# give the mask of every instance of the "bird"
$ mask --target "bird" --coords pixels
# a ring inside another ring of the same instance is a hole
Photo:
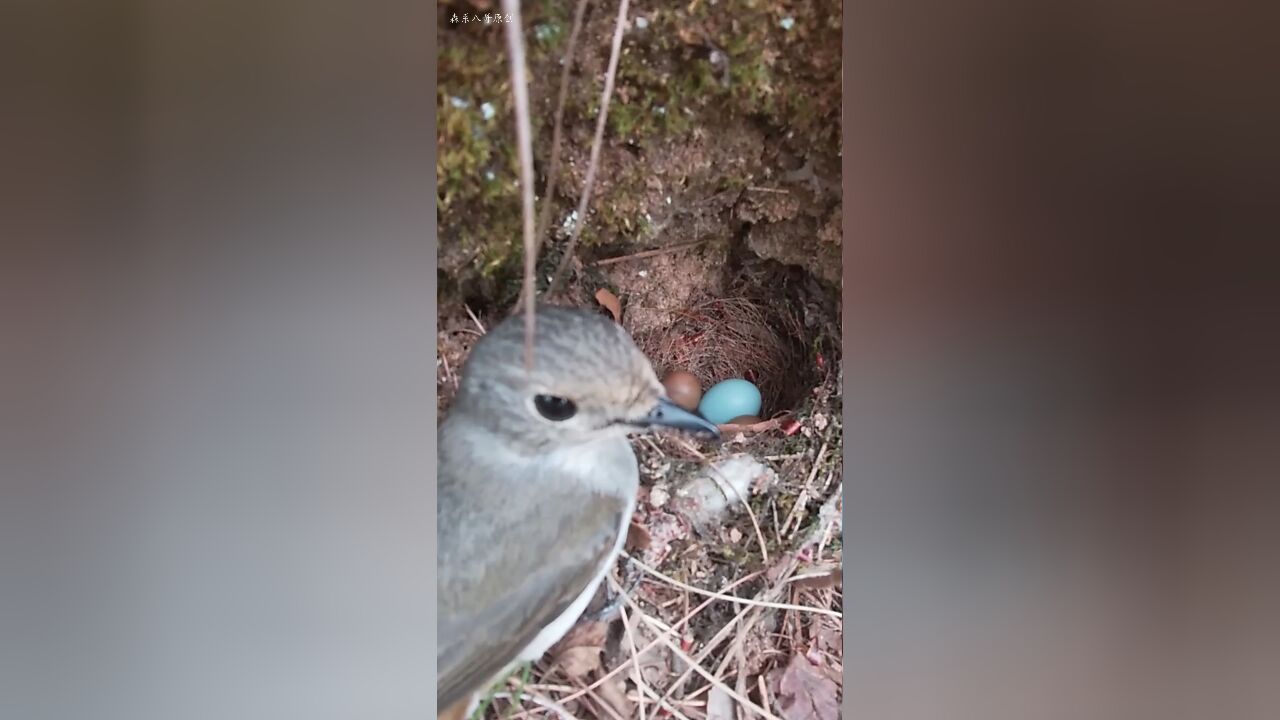
[[[639,467],[628,434],[663,427],[713,439],[720,436],[717,426],[671,402],[649,361],[619,323],[586,309],[543,305],[536,308],[531,367],[526,361],[524,317],[512,315],[489,330],[475,345],[461,369],[462,380],[449,411],[438,430],[437,516],[437,712],[439,718],[471,716],[481,693],[525,662],[536,660],[565,635],[582,614],[623,547],[639,487]]]

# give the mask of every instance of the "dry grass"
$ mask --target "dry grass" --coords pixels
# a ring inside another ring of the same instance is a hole
[[[680,368],[692,373],[707,387],[728,378],[746,378],[761,389],[763,417],[792,409],[811,387],[812,378],[802,369],[806,367],[806,348],[802,326],[784,304],[739,296],[703,300],[676,314],[670,326],[635,337],[636,342],[651,360],[660,374]]]
[[[522,296],[525,307],[525,367],[531,370],[533,363],[533,343],[535,332],[534,291],[534,276],[538,244],[535,231],[534,173],[532,147],[532,124],[530,118],[525,52],[519,0],[502,0],[503,11],[514,20],[507,24],[505,31],[508,46],[515,114],[521,197],[524,258],[524,275]]]
[[[805,658],[839,688],[841,666],[840,504],[842,497],[838,377],[830,372],[816,386],[803,386],[804,402],[792,407],[801,429],[789,437],[778,430],[742,438],[727,438],[722,447],[699,446],[678,435],[639,436],[635,445],[645,486],[640,501],[648,508],[654,483],[674,487],[727,453],[746,452],[771,467],[780,478],[772,490],[754,494],[708,536],[689,535],[659,561],[635,564],[643,579],[627,600],[622,617],[600,633],[597,666],[580,674],[568,675],[554,650],[531,670],[527,685],[516,678],[485,712],[486,719],[528,718],[720,720],[726,704],[741,717],[775,717],[787,720],[779,678],[796,658]],[[753,303],[730,300],[718,308],[709,300],[681,318],[672,329],[693,329],[693,322],[725,307],[748,314],[746,324],[769,323],[769,309]],[[486,329],[482,318],[461,307],[448,323],[449,337],[464,343],[474,341]],[[464,351],[446,356],[449,366],[441,368],[442,388],[447,394],[466,355]],[[653,520],[647,511],[636,515],[641,524]],[[783,371],[797,373],[795,365],[782,365]]]
[[[553,653],[532,670],[532,683],[520,689],[537,699],[496,704],[489,718],[552,718],[564,711],[576,718],[675,718],[679,720],[709,720],[709,703],[728,704],[742,713],[736,717],[787,718],[779,703],[778,677],[793,658],[803,655],[838,687],[841,683],[842,598],[840,540],[843,485],[839,480],[841,439],[836,426],[825,433],[812,433],[797,454],[758,455],[789,473],[762,508],[781,500],[810,510],[793,513],[761,512],[758,523],[744,511],[726,521],[723,531],[760,524],[761,535],[770,538],[770,560],[757,559],[744,564],[726,563],[715,557],[717,538],[694,538],[655,568],[633,557],[628,560],[643,574],[640,584],[626,599],[622,618],[615,624],[614,641],[602,644],[600,668],[579,677],[565,676]],[[648,459],[663,452],[661,445],[646,438],[638,441]],[[679,463],[665,471],[670,476],[683,474]],[[784,517],[790,518],[791,532],[783,532]],[[714,458],[703,455],[697,464],[710,463]],[[622,584],[610,577],[614,588]]]

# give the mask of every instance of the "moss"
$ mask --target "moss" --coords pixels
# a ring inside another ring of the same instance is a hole
[[[536,60],[539,55],[559,55],[562,51],[572,27],[572,10],[569,4],[555,0],[545,0],[525,10],[531,20],[533,43],[529,50],[531,57]]]
[[[729,121],[747,119],[767,129],[786,131],[784,141],[803,153],[838,140],[840,6],[808,0],[793,0],[784,6],[762,0],[694,0],[642,13],[649,23],[645,30],[634,28],[625,38],[606,130],[606,143],[630,142],[642,148],[687,142],[694,130],[715,133]],[[519,284],[521,223],[508,71],[502,26],[441,29],[438,107],[438,192],[442,256],[447,245],[472,264],[463,274],[478,274],[494,292],[507,296]],[[530,68],[534,84],[535,154],[545,163],[549,147],[552,99],[558,87],[559,61],[571,27],[574,2],[551,0],[534,4],[525,10]],[[598,195],[580,240],[581,247],[649,241],[653,229],[642,220],[648,191],[645,172],[610,178],[607,194]],[[580,75],[571,83],[565,118],[571,144],[591,135],[599,104],[600,78]],[[584,30],[580,52],[593,54],[592,66],[600,68],[607,57],[613,15],[596,12]],[[739,190],[752,181],[743,171],[724,170],[721,177],[698,178],[697,183]],[[556,204],[571,203],[579,189],[573,182],[561,182]],[[712,49],[727,57],[729,83],[724,84],[725,64]]]
[[[722,0],[714,9],[702,0],[696,0],[688,5],[654,14],[648,33],[631,39],[619,63],[615,100],[610,110],[609,129],[613,137],[639,142],[655,138],[674,142],[695,127],[714,125],[728,116],[758,118],[777,128],[799,128],[828,137],[833,131],[833,119],[838,111],[839,10],[815,3],[799,3],[785,11],[760,0]],[[816,90],[813,83],[795,81],[800,76],[826,76],[833,86]],[[598,104],[594,97],[585,98],[579,108],[583,118],[594,117]],[[825,56],[809,47],[815,38],[831,46]],[[723,83],[725,61],[713,56],[713,47],[727,58],[729,83]],[[791,18],[791,31],[781,27],[782,17]]]
[[[466,279],[473,275],[497,304],[511,300],[518,291],[522,253],[522,221],[510,80],[502,26],[474,26],[442,31],[438,70],[437,113],[437,196],[442,256],[447,247],[457,256],[471,259]],[[567,33],[568,17],[563,3],[547,2],[526,15],[531,69],[558,56]],[[541,135],[546,119],[534,112],[535,133]],[[463,278],[451,278],[456,286]]]

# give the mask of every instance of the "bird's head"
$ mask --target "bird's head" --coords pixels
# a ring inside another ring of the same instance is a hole
[[[589,442],[608,436],[620,437],[638,429],[665,427],[717,437],[717,426],[671,403],[650,363],[621,326],[600,314],[577,309],[543,306],[537,309],[532,368],[526,368],[524,316],[513,316],[496,325],[475,345],[463,368],[459,393],[451,412],[460,412],[505,439],[533,450]]]

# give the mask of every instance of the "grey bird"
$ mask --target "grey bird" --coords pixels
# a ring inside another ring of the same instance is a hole
[[[581,615],[623,547],[639,483],[637,459],[627,439],[627,433],[660,426],[718,437],[716,426],[670,402],[650,363],[621,326],[596,312],[547,306],[537,308],[532,369],[526,369],[523,316],[508,317],[477,342],[463,367],[460,388],[438,435],[438,650],[438,716],[470,716],[481,693],[520,663],[537,659],[566,634]]]

